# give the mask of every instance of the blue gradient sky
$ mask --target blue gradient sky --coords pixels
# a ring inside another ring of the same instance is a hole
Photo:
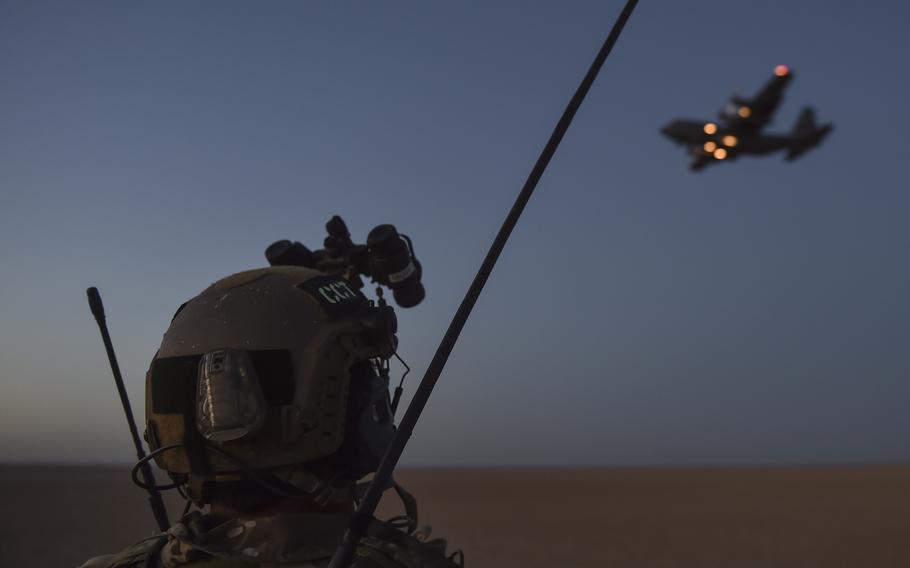
[[[404,458],[408,464],[715,464],[903,461],[910,459],[910,302],[907,164],[909,38],[904,30],[910,8],[898,2],[642,2],[535,194],[473,315]],[[340,213],[360,241],[375,224],[392,222],[411,235],[425,268],[426,302],[401,314],[401,352],[415,370],[406,386],[410,395],[497,228],[561,112],[620,9],[621,2],[451,2],[447,3],[55,2],[5,0],[0,6],[0,243],[0,447],[3,461],[127,462],[133,454],[98,333],[85,302],[85,287],[99,286],[134,406],[140,411],[144,371],[176,306],[222,275],[263,264],[262,249],[276,238],[293,238],[317,247],[327,218]],[[711,118],[734,90],[752,95],[778,63],[788,63],[797,74],[772,130],[788,130],[805,103],[837,127],[823,146],[797,163],[748,158],[694,175],[686,173],[683,151],[658,135],[659,126],[675,117]]]

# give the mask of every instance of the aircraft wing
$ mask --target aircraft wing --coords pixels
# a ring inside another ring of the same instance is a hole
[[[784,90],[793,77],[791,70],[786,65],[778,65],[774,70],[774,74],[753,98],[747,98],[733,97],[728,104],[720,113],[720,118],[730,130],[737,134],[757,133],[767,126],[771,121],[782,100]]]
[[[689,164],[690,171],[697,171],[703,169],[712,162],[722,160],[733,156],[732,149],[723,146],[725,139],[734,137],[725,135],[715,123],[691,120],[677,119],[666,125],[661,129],[662,133],[676,143],[685,145],[692,160]]]
[[[677,119],[665,125],[661,130],[662,134],[678,144],[691,145],[701,145],[711,136],[705,132],[706,122],[703,120]],[[717,125],[712,126],[716,131]]]
[[[689,167],[689,171],[699,171],[705,168],[711,163],[716,161],[714,158],[706,154],[702,154],[694,157],[694,159],[690,162]]]
[[[771,119],[782,101],[784,91],[786,87],[792,79],[793,75],[789,68],[783,65],[778,65],[774,71],[774,75],[750,101],[751,110],[757,121],[762,122],[761,127],[768,123]]]

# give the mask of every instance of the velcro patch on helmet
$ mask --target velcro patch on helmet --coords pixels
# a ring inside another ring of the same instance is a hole
[[[369,302],[363,294],[341,277],[332,275],[313,277],[297,286],[307,292],[319,302],[326,312],[333,316],[359,315],[369,306]]]
[[[198,366],[201,355],[178,356],[153,360],[151,372],[151,387],[152,411],[156,414],[183,414],[194,405]]]

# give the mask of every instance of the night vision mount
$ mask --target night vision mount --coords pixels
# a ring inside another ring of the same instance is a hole
[[[356,244],[352,241],[347,227],[342,218],[336,215],[327,222],[326,229],[328,234],[323,243],[324,248],[312,251],[299,242],[287,240],[276,241],[266,248],[265,255],[270,265],[275,266],[285,265],[306,267],[341,276],[357,289],[363,288],[362,276],[369,277],[374,283],[391,288],[396,303],[401,307],[407,308],[417,306],[425,298],[425,290],[421,282],[422,268],[414,253],[413,245],[409,237],[398,232],[394,225],[388,224],[379,225],[368,233],[366,244]],[[381,300],[381,287],[378,291]]]

